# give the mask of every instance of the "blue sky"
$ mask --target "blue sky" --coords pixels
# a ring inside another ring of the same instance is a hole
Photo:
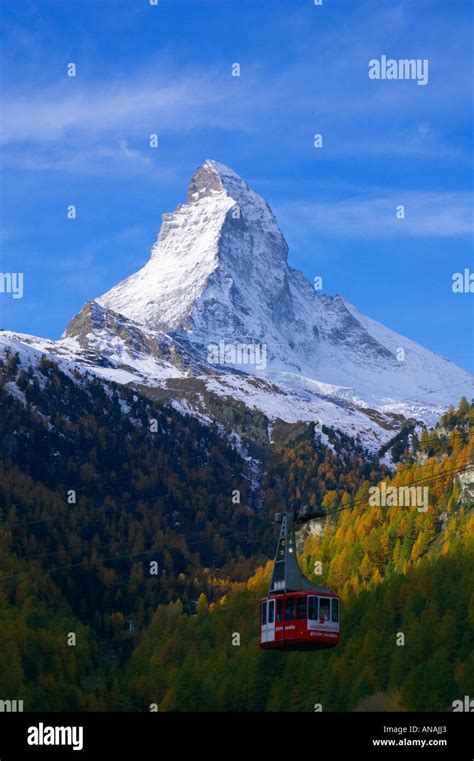
[[[228,164],[269,200],[290,247],[289,262],[311,280],[322,275],[325,293],[341,294],[368,315],[473,371],[473,294],[452,292],[452,273],[474,268],[472,252],[472,4],[461,0],[324,0],[320,8],[311,0],[160,0],[155,8],[148,0],[2,1],[1,70],[2,93],[0,218],[1,272],[24,272],[24,298],[0,293],[0,327],[56,338],[85,301],[99,295],[144,264],[160,227],[161,214],[184,201],[187,183],[196,166],[209,157]],[[429,59],[429,82],[369,80],[368,61],[381,57]],[[159,149],[149,148],[149,134],[159,134]],[[77,220],[67,220],[67,205],[77,206]],[[314,133],[323,134],[323,149],[313,148]],[[69,62],[77,64],[76,78],[65,75]],[[396,220],[395,208],[405,205],[405,220]],[[231,77],[232,63],[240,63],[240,77]]]

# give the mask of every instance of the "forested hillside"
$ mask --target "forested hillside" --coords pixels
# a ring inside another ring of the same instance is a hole
[[[405,435],[396,442],[396,471],[366,453],[356,440],[327,429],[317,436],[309,425],[287,430],[255,460],[240,439],[226,440],[221,430],[152,401],[135,390],[63,370],[44,357],[36,368],[24,364],[13,354],[0,368],[0,698],[25,700],[25,709],[146,709],[154,702],[163,710],[309,710],[320,701],[326,710],[357,708],[363,698],[381,692],[407,708],[440,706],[473,681],[473,521],[469,493],[454,477],[472,463],[472,406],[463,400],[458,410],[450,409],[433,432]],[[275,537],[274,512],[289,507],[306,508],[322,517],[300,533],[300,563],[311,578],[317,560],[323,564],[318,580],[340,592],[344,602],[343,643],[336,653],[311,655],[282,655],[260,652],[257,645],[258,598],[267,587]],[[422,483],[430,487],[427,511],[369,505],[369,488],[382,481],[396,485]],[[417,674],[432,662],[433,684],[420,693]],[[406,646],[396,647],[395,634],[405,632]],[[241,646],[232,646],[232,633],[240,633]],[[76,634],[76,645],[67,644],[70,632]]]
[[[202,590],[210,594],[207,569],[234,580],[249,578],[257,564],[272,554],[275,533],[272,521],[274,510],[284,508],[288,498],[287,477],[293,485],[294,475],[287,475],[287,458],[292,456],[292,446],[269,450],[264,461],[251,461],[240,441],[231,446],[216,428],[157,404],[125,387],[101,383],[95,378],[70,377],[44,357],[37,368],[22,367],[14,354],[0,370],[0,512],[3,541],[13,554],[44,570],[56,569],[52,578],[66,596],[76,615],[101,636],[115,639],[118,650],[130,647],[122,643],[121,633],[131,619],[138,631],[149,623],[156,605],[180,598],[190,611]],[[352,440],[343,438],[338,453],[327,446],[317,446],[307,430],[298,438],[308,446],[296,481],[308,478],[321,495],[333,489],[345,471],[356,485],[385,471],[380,466],[367,464]],[[158,573],[150,574],[150,563],[158,564]]]
[[[450,710],[452,701],[474,690],[474,518],[470,496],[462,495],[453,474],[472,463],[472,411],[464,399],[457,411],[449,410],[436,430],[413,441],[412,453],[407,452],[389,485],[426,484],[429,489],[429,506],[426,512],[400,507],[369,507],[367,482],[354,494],[330,500],[335,512],[322,534],[309,534],[300,561],[309,578],[316,560],[322,561],[323,575],[313,579],[324,582],[341,594],[344,603],[342,644],[331,653],[262,653],[258,648],[258,598],[267,592],[271,564],[259,569],[245,584],[231,584],[219,602],[210,604],[202,594],[195,616],[185,615],[179,602],[159,609],[131,660],[127,678],[137,707],[157,702],[163,710],[313,710],[317,703],[325,710],[383,709]],[[235,644],[235,632],[240,634],[240,646]]]
[[[257,641],[258,597],[266,593],[269,577],[268,568],[240,586],[233,585],[221,604],[208,604],[202,596],[197,614],[190,617],[183,614],[179,603],[160,608],[144,638],[132,657],[125,689],[130,689],[135,707],[145,710],[153,703],[159,704],[161,710],[312,711],[317,703],[325,710],[354,710],[366,704],[367,708],[393,710],[450,710],[452,701],[472,691],[474,684],[474,596],[473,520],[465,523],[457,545],[460,555],[452,550],[435,560],[427,557],[411,565],[406,575],[397,573],[346,599],[343,610],[343,635],[341,644],[334,652],[304,653],[259,652]],[[241,646],[232,646],[234,632],[240,633]],[[399,632],[405,635],[405,646],[396,646]]]

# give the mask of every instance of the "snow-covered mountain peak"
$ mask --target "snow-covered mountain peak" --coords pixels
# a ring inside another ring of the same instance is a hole
[[[228,167],[215,161],[207,160],[194,173],[189,184],[186,203],[178,205],[174,212],[163,214],[161,228],[149,261],[143,268],[97,299],[99,304],[150,328],[168,331],[182,328],[195,334],[202,317],[198,315],[205,302],[212,312],[228,308],[229,297],[236,296],[233,307],[249,314],[257,304],[263,280],[276,285],[265,298],[278,299],[287,268],[286,259],[288,248],[273,214],[266,201]]]
[[[230,188],[232,184],[241,186],[240,193],[248,191],[248,185],[229,167],[213,160],[208,159],[201,164],[195,171],[190,180],[186,199],[186,203],[197,203],[202,197],[214,196],[219,193],[226,193],[232,196]]]
[[[450,397],[442,392],[454,383],[459,391],[469,380],[469,376],[458,368],[363,315],[342,297],[317,293],[309,281],[287,263],[287,245],[268,203],[228,166],[208,159],[195,170],[189,184],[186,203],[179,205],[173,213],[164,214],[162,227],[148,264],[96,300],[101,306],[148,330],[164,332],[193,354],[200,363],[206,364],[210,345],[251,345],[265,351],[264,361],[244,363],[219,355],[217,362],[219,370],[229,372],[231,368],[290,386],[303,384],[305,389],[316,386],[337,397],[349,395],[377,409],[380,399],[424,400],[427,389],[442,389],[440,400]],[[423,366],[429,367],[430,382],[425,381]]]
[[[238,403],[259,411],[270,419],[299,420],[322,420],[324,424],[357,434],[372,442],[387,440],[406,418],[433,422],[450,403],[456,403],[462,395],[471,396],[474,389],[472,377],[456,365],[370,319],[342,297],[318,293],[308,279],[287,264],[288,248],[274,216],[266,201],[229,167],[208,159],[196,169],[189,183],[186,201],[165,215],[150,259],[142,268],[98,298],[88,302],[69,325],[61,341],[54,342],[15,334],[2,337],[16,346],[26,345],[36,353],[43,351],[91,367],[101,376],[165,392],[178,404],[185,398],[192,409],[206,410],[206,398],[224,399],[224,405]]]

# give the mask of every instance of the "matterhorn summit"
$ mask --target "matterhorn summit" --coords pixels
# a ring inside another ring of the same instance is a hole
[[[280,332],[293,317],[290,313],[292,305],[286,259],[288,248],[274,216],[267,203],[230,169],[222,164],[208,160],[197,169],[189,183],[186,203],[178,206],[174,213],[164,214],[162,226],[148,262],[142,269],[96,300],[102,306],[120,313],[139,324],[155,330],[170,332],[181,329],[184,336],[197,347],[204,349],[211,340],[272,340],[275,351],[282,347],[286,353],[289,346]]]
[[[375,448],[394,436],[406,420],[432,424],[450,404],[474,393],[474,379],[456,365],[365,316],[342,297],[319,294],[302,274],[288,265],[288,247],[269,204],[228,166],[208,159],[192,175],[185,200],[174,212],[162,214],[162,227],[144,266],[101,296],[91,299],[71,322],[59,342],[4,331],[0,343],[24,352],[49,353],[59,361],[73,364],[102,377],[131,385],[204,419],[233,420],[232,410],[256,412],[270,425],[277,419],[288,422],[311,421],[348,432]]]

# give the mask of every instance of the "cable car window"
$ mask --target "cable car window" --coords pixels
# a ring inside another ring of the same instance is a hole
[[[277,600],[276,619],[278,621],[282,621],[283,619],[283,602],[282,598]]]
[[[308,599],[308,619],[316,621],[318,617],[318,598],[315,596],[310,596]]]
[[[307,615],[307,606],[306,597],[298,597],[296,601],[296,618],[299,620],[306,619]]]
[[[274,622],[275,602],[273,601],[269,601],[268,604],[268,623],[271,624]]]
[[[295,618],[295,598],[287,598],[286,601],[286,606],[285,619],[288,620],[294,620]]]
[[[339,620],[339,600],[335,599],[332,599],[332,606],[331,621],[334,622],[338,622]]]
[[[262,625],[266,625],[267,621],[267,603],[265,600],[262,604]]]
[[[320,623],[330,620],[330,601],[328,598],[324,598],[320,597],[319,600],[319,619]]]

